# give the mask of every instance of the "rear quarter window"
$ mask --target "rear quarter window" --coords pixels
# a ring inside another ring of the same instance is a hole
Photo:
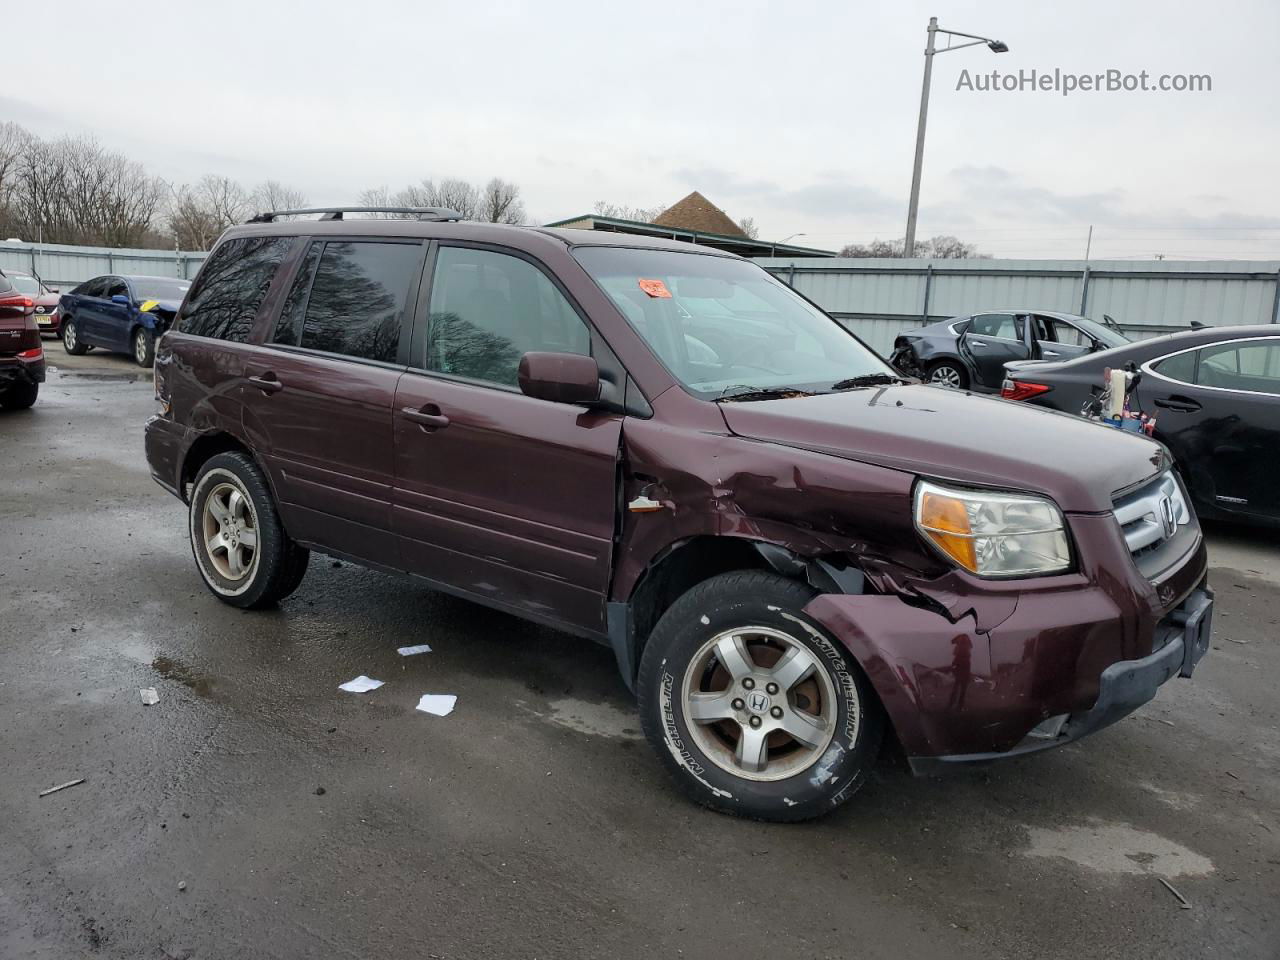
[[[183,333],[238,342],[247,342],[257,312],[279,267],[294,240],[288,237],[244,237],[224,241],[211,255],[189,295],[177,328]]]

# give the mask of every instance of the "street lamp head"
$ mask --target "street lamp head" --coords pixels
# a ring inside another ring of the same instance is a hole
[[[987,42],[987,44],[990,50],[995,53],[1005,53],[1009,51],[1008,45],[1002,41],[996,40],[991,40]]]

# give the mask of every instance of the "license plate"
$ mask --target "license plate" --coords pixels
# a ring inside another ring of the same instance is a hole
[[[52,321],[52,317],[48,315],[40,315],[36,317],[37,325],[46,326],[51,325]]]

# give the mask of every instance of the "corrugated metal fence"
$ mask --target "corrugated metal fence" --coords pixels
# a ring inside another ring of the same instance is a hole
[[[814,259],[768,258],[756,261],[831,313],[876,349],[887,356],[897,333],[923,324],[983,310],[1027,308],[1084,315],[1099,321],[1109,314],[1128,335],[1140,339],[1189,327],[1193,320],[1212,325],[1280,323],[1280,261],[1094,261]]]
[[[206,256],[204,252],[128,249],[50,244],[0,242],[0,269],[12,269],[36,274],[47,284],[58,288],[64,292],[82,281],[106,274],[169,276],[192,279]]]

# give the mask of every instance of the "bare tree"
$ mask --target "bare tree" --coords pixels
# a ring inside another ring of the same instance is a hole
[[[635,221],[648,223],[653,221],[667,209],[665,206],[643,207],[633,207],[608,203],[604,201],[596,201],[593,207],[594,213],[602,217]]]
[[[135,161],[103,149],[91,138],[65,138],[47,142],[34,137],[27,139],[16,162],[10,163],[7,210],[13,226],[29,237],[46,242],[131,246],[147,239],[163,198],[163,185]]]
[[[309,202],[306,194],[300,190],[289,187],[275,180],[267,180],[260,184],[251,192],[251,203],[258,212],[265,212],[292,209],[306,208]]]
[[[759,235],[759,230],[753,217],[745,217],[737,222],[739,227],[748,238],[757,239]]]
[[[940,235],[926,240],[916,241],[915,256],[922,259],[989,259],[991,255],[979,253],[975,245],[965,243],[954,236]],[[891,241],[875,239],[868,244],[850,244],[841,249],[839,256],[857,258],[903,258],[905,243],[900,239]]]
[[[485,186],[481,198],[479,219],[494,223],[519,224],[525,221],[525,211],[518,186],[495,176]]]
[[[481,189],[460,178],[448,178],[437,182],[428,178],[393,193],[385,186],[367,189],[360,193],[361,205],[374,206],[436,207],[454,210],[465,220],[483,220],[493,222],[518,223],[523,221],[525,214],[518,186],[500,178],[493,178]],[[409,218],[412,214],[387,213],[372,215],[383,218]]]

